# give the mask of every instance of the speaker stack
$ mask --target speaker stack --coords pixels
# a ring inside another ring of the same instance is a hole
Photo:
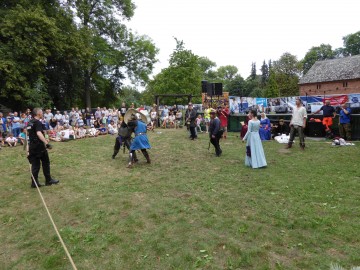
[[[202,93],[206,93],[209,96],[219,96],[223,95],[223,84],[221,83],[210,83],[206,81],[202,81],[201,84],[202,89]]]

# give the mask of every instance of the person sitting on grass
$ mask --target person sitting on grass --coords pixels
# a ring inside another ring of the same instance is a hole
[[[26,138],[26,133],[25,135],[26,130],[24,129],[22,129],[18,137],[18,143],[19,141],[21,145],[24,145]]]
[[[17,143],[17,138],[14,137],[12,133],[9,133],[8,137],[5,140],[5,141],[8,145],[10,147],[16,147]]]
[[[117,134],[118,130],[116,125],[115,124],[113,120],[111,120],[109,125],[108,123],[108,133],[112,135]]]
[[[50,141],[59,142],[61,141],[60,134],[61,133],[57,132],[54,128],[53,130],[49,130],[48,132],[49,138]]]
[[[91,129],[90,127],[87,131],[87,136],[90,137],[97,137],[100,133],[100,131],[95,128],[93,124],[91,127]]]
[[[99,131],[99,135],[107,135],[108,133],[108,131],[106,127],[102,124],[101,123],[101,127],[97,130]]]
[[[86,129],[84,129],[84,126],[80,126],[78,130],[77,129],[77,133],[76,137],[79,139],[85,138],[86,134]]]

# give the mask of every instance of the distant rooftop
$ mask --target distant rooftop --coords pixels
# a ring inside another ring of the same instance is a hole
[[[321,61],[317,61],[304,76],[300,79],[299,84],[303,84],[323,82],[337,81],[357,79],[360,79],[360,55]]]

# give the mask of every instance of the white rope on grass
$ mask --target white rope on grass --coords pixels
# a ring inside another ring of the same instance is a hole
[[[56,224],[55,224],[51,215],[46,204],[39,187],[32,173],[31,168],[31,163],[30,166],[30,171],[32,179],[36,186],[36,188],[41,198],[43,204],[45,208],[57,235],[68,258],[74,270],[77,270],[77,268],[62,238],[57,228]]]

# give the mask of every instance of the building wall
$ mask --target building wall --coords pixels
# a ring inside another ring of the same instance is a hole
[[[299,85],[299,92],[300,96],[310,95],[314,96],[315,95],[330,95],[345,94],[360,93],[360,79],[356,79],[358,80],[337,81],[333,82],[327,82],[307,84]]]

